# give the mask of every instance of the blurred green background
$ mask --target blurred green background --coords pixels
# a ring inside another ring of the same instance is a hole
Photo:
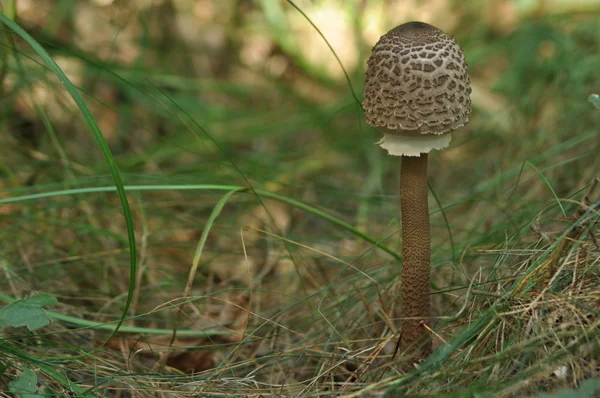
[[[251,189],[230,199],[209,231],[190,294],[211,296],[178,320],[186,330],[221,325],[238,332],[260,321],[246,319],[246,309],[320,342],[357,332],[347,316],[368,320],[361,299],[372,304],[383,325],[389,318],[399,271],[398,260],[340,224],[346,223],[399,253],[399,162],[375,145],[381,134],[366,125],[360,105],[366,60],[379,36],[401,23],[415,19],[430,23],[453,35],[463,48],[471,71],[473,111],[468,125],[454,133],[450,148],[430,155],[432,246],[435,314],[454,314],[462,305],[461,294],[478,271],[478,283],[512,274],[521,264],[488,255],[498,248],[528,247],[540,238],[530,225],[540,225],[545,235],[565,226],[556,220],[572,213],[583,190],[600,170],[600,114],[587,99],[593,93],[600,93],[600,1],[587,0],[402,1],[382,0],[96,0],[1,0],[2,11],[30,33],[51,55],[84,97],[115,158],[125,184],[163,188],[128,192],[137,241],[138,269],[130,315],[147,314],[125,323],[132,327],[172,328],[177,310],[154,311],[182,294],[203,229],[227,185]],[[131,278],[124,216],[115,193],[66,194],[28,201],[23,196],[63,190],[114,186],[107,164],[84,119],[58,78],[26,43],[4,25],[0,50],[0,199],[23,198],[0,206],[1,292],[16,298],[38,291],[53,293],[59,300],[59,313],[102,323],[120,318]],[[287,204],[252,193],[255,188],[288,198]],[[314,208],[331,215],[336,222],[321,217]],[[310,211],[295,206],[296,201],[313,206]],[[197,188],[198,183],[219,186]]]

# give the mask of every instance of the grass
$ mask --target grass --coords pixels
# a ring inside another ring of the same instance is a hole
[[[0,336],[2,394],[21,392],[54,396],[382,396],[594,396],[600,378],[599,271],[599,188],[593,189],[600,166],[599,113],[586,99],[600,90],[598,71],[600,38],[596,25],[600,10],[546,9],[534,14],[503,15],[512,22],[508,27],[484,16],[480,2],[467,2],[445,12],[460,21],[450,30],[464,48],[472,75],[474,112],[467,128],[454,135],[450,148],[430,156],[434,326],[430,332],[437,350],[429,360],[407,375],[400,370],[404,354],[395,352],[401,310],[395,305],[400,264],[398,205],[399,161],[385,155],[374,145],[379,135],[366,126],[355,97],[360,97],[365,58],[372,43],[361,35],[384,2],[335,7],[335,2],[324,2],[352,35],[340,42],[311,2],[200,2],[202,10],[185,1],[149,7],[79,5],[73,9],[66,0],[57,0],[31,12],[24,6],[11,16],[9,4],[3,4],[0,146],[0,307],[40,292],[55,296],[58,302],[43,309],[52,323],[36,330],[6,327]],[[313,58],[304,48],[320,41],[323,47],[320,57]],[[100,23],[102,34],[87,35],[85,24]],[[378,34],[401,21],[383,19]],[[186,26],[186,14],[205,21]],[[358,62],[346,60],[355,52]]]

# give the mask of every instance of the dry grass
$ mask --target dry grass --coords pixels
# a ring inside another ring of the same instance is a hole
[[[82,0],[69,16],[67,0],[21,3],[19,23],[26,27],[77,84],[122,171],[136,238],[137,267],[132,273],[125,218],[97,143],[61,84],[26,44],[4,31],[4,62],[0,149],[0,299],[4,303],[39,292],[54,294],[59,302],[48,309],[54,322],[40,330],[4,328],[0,341],[0,396],[26,367],[36,372],[38,392],[51,396],[278,396],[532,396],[599,379],[600,250],[599,195],[591,182],[600,168],[598,130],[600,115],[585,99],[598,87],[597,12],[527,10],[496,2],[467,2],[450,11],[444,1],[415,1],[396,7],[403,19],[422,18],[453,32],[465,50],[475,86],[473,117],[463,133],[454,135],[450,149],[431,155],[431,205],[434,320],[429,333],[437,350],[431,358],[408,375],[400,370],[406,355],[397,350],[399,248],[398,163],[376,150],[377,133],[368,130],[336,60],[303,15],[282,2],[203,1],[120,2],[104,7]],[[330,38],[347,68],[355,92],[359,93],[368,49],[383,30],[398,22],[380,0],[341,6],[332,0],[319,15],[319,2],[297,3],[318,26],[334,16],[342,27]],[[132,302],[119,333],[108,339],[129,297]],[[289,32],[311,35],[305,42]],[[307,43],[322,43],[314,54]],[[338,33],[353,32],[345,42]]]

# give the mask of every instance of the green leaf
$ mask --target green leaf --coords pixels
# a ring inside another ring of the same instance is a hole
[[[37,393],[37,374],[28,368],[24,368],[23,372],[14,380],[9,383],[9,390],[11,393],[20,395],[21,398],[39,398],[44,396]]]
[[[592,94],[588,97],[588,101],[592,103],[596,108],[600,108],[600,95],[596,94]]]
[[[0,309],[0,329],[8,326],[17,327],[26,326],[29,330],[33,331],[45,326],[50,323],[51,319],[42,306],[52,305],[57,302],[56,298],[49,294],[37,294],[14,302]]]

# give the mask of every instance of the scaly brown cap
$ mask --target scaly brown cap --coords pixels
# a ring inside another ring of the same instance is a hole
[[[450,142],[450,137],[422,136],[427,134],[442,135],[457,129],[467,123],[471,108],[470,95],[471,91],[467,63],[458,43],[449,35],[431,25],[420,22],[409,22],[394,28],[382,37],[374,47],[368,61],[363,105],[368,123],[386,134],[384,138],[390,142],[399,140],[399,136],[406,137],[410,147],[414,142],[417,149],[407,151],[401,148],[402,153],[391,153],[417,156],[421,153],[445,147]]]

